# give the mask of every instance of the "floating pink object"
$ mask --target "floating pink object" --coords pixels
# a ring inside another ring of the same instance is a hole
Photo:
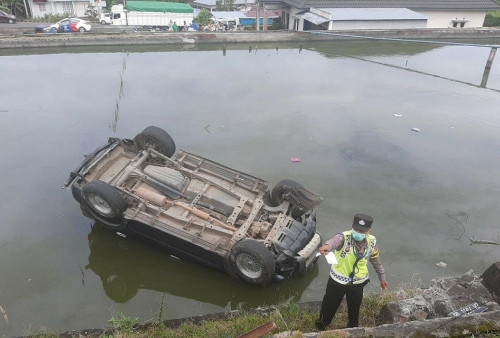
[[[300,162],[301,161],[300,158],[291,158],[291,161],[294,162]]]

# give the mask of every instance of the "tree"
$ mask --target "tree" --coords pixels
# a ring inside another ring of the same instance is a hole
[[[216,3],[216,11],[233,11],[234,9],[234,0],[217,0]]]
[[[199,14],[195,21],[200,25],[204,25],[202,26],[208,25],[212,16],[212,15],[208,9],[202,9]]]
[[[11,13],[17,17],[26,17],[26,9],[24,5],[23,0],[0,0],[0,8],[6,10],[6,11]]]

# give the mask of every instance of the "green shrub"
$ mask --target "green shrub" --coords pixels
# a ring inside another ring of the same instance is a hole
[[[483,26],[488,27],[496,27],[500,26],[500,10],[496,10],[498,11],[491,11],[486,14],[485,20]]]

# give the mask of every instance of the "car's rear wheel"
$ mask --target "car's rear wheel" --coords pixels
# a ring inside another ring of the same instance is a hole
[[[290,192],[291,189],[298,187],[302,187],[302,185],[292,180],[283,180],[279,182],[278,182],[272,190],[271,192],[271,196],[270,201],[273,207],[274,206],[279,206],[285,200],[286,196],[286,194]]]
[[[127,207],[126,200],[122,197],[117,189],[107,183],[100,181],[92,181],[83,187],[82,196],[87,206],[100,217],[101,217],[107,222],[118,225],[121,223],[122,215]]]
[[[56,33],[59,31],[55,28],[53,26],[50,30],[51,33]]]
[[[247,282],[254,284],[266,285],[271,281],[274,274],[275,266],[275,261],[273,256],[269,249],[262,243],[251,239],[246,239],[236,243],[232,249],[229,261],[232,269],[240,278]]]
[[[101,22],[102,25],[105,25],[106,23],[105,19],[104,21],[103,19]]]
[[[134,141],[138,144],[139,148],[145,150],[151,147],[157,151],[170,158],[175,152],[176,148],[175,143],[172,138],[167,132],[160,128],[153,126],[149,126],[134,138]]]
[[[79,30],[80,33],[82,33],[86,32],[86,29],[84,27],[80,27]]]
[[[14,20],[13,19],[9,19],[8,23],[9,22],[11,24],[15,23],[14,22]]]

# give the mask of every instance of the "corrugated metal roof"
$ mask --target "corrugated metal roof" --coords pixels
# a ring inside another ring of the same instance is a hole
[[[310,12],[306,12],[297,15],[298,17],[308,21],[311,22],[316,25],[320,25],[324,23],[329,21],[330,20]]]
[[[217,19],[226,19],[243,18],[247,18],[247,16],[245,14],[245,13],[238,11],[212,11],[211,14]]]
[[[245,15],[250,18],[256,18],[257,15],[256,11],[256,7],[253,7],[253,8],[246,12]],[[274,11],[267,11],[267,17],[268,19],[273,18],[278,18],[280,15]],[[260,15],[260,17],[263,18],[264,16],[264,12],[261,8]]]
[[[297,8],[312,8],[310,7],[321,8],[406,8],[416,10],[496,10],[500,9],[500,4],[493,0],[283,0],[281,1]],[[264,3],[276,3],[276,0],[260,0]]]
[[[196,0],[191,3],[196,4],[198,4],[208,6],[216,6],[216,0]],[[242,0],[235,0],[234,3],[236,6],[248,4],[255,4],[255,0],[246,0],[248,1]]]
[[[158,12],[181,13],[193,13],[193,8],[189,4],[183,3],[162,2],[148,1],[127,1],[126,8],[131,11],[152,12]]]
[[[358,21],[369,20],[426,20],[428,17],[405,8],[317,8],[320,10],[333,15],[333,21],[349,21],[354,20]]]

